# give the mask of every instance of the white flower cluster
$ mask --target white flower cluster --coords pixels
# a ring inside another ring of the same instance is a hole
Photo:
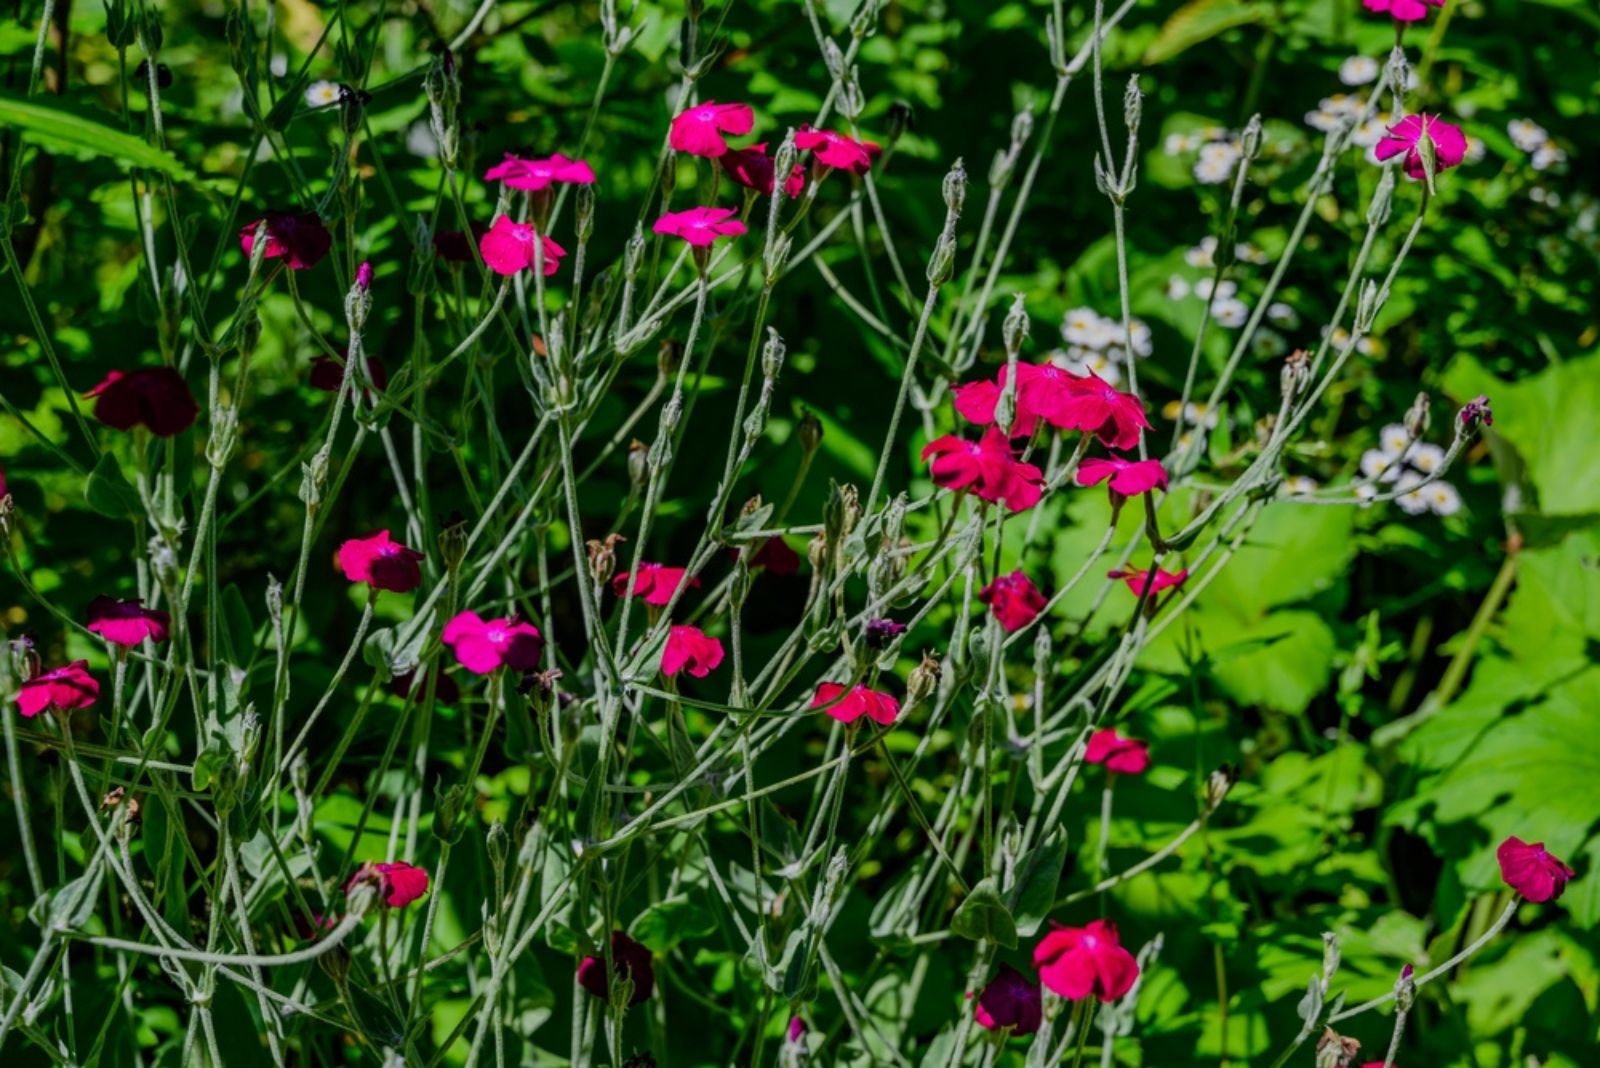
[[[1193,168],[1194,178],[1203,184],[1220,184],[1229,180],[1243,153],[1241,134],[1222,127],[1208,126],[1186,134],[1173,132],[1166,137],[1163,148],[1167,155],[1174,156],[1196,153],[1197,158]]]
[[[1567,162],[1568,156],[1564,149],[1555,142],[1544,128],[1531,119],[1516,119],[1507,124],[1507,133],[1516,147],[1530,156],[1530,165],[1538,171],[1560,168]]]
[[[1460,510],[1462,502],[1459,494],[1451,484],[1438,480],[1423,484],[1429,476],[1438,471],[1444,460],[1445,450],[1436,445],[1412,441],[1404,425],[1390,424],[1382,429],[1378,448],[1365,450],[1360,462],[1360,469],[1366,481],[1357,486],[1357,496],[1370,499],[1377,496],[1381,485],[1392,486],[1396,502],[1406,514],[1417,515],[1432,512],[1440,516],[1450,516]]]
[[[1138,318],[1130,319],[1130,331],[1125,333],[1120,319],[1101,316],[1091,308],[1079,307],[1066,312],[1060,329],[1067,347],[1052,354],[1053,363],[1076,374],[1092,373],[1114,385],[1120,385],[1123,376],[1122,367],[1131,355],[1141,358],[1151,355],[1154,346],[1149,325]]]

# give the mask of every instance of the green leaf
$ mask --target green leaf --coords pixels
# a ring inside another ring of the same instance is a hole
[[[1068,840],[1065,828],[1059,825],[1047,835],[1041,844],[1025,859],[1013,900],[1013,908],[1017,933],[1024,938],[1035,934],[1052,908],[1067,855]]]
[[[950,928],[953,933],[975,941],[990,941],[1007,948],[1015,948],[1018,944],[1018,929],[1010,911],[1001,898],[994,880],[991,876],[982,880],[972,889],[952,917]]]
[[[143,513],[143,506],[136,491],[126,480],[115,457],[107,451],[99,459],[87,477],[85,485],[85,498],[92,509],[107,517],[120,519],[138,516]]]
[[[1232,0],[1193,0],[1172,14],[1159,34],[1146,50],[1143,59],[1144,64],[1158,64],[1174,57],[1184,51],[1229,29],[1259,21],[1264,13],[1261,7]]]
[[[193,173],[171,154],[136,137],[107,125],[91,115],[71,109],[59,103],[0,92],[0,127],[20,130],[26,137],[52,150],[82,157],[96,156],[112,159],[124,165],[160,171],[180,180],[192,179]]]
[[[708,910],[681,895],[654,904],[637,918],[632,925],[632,934],[634,938],[657,954],[665,954],[685,939],[702,938],[715,932],[717,925],[714,917]]]

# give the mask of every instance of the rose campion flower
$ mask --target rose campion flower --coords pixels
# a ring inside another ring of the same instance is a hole
[[[1105,1003],[1124,996],[1132,987],[1139,973],[1137,961],[1121,944],[1115,926],[1108,921],[1095,919],[1083,928],[1066,927],[1059,924],[1040,941],[1034,952],[1034,965],[1039,971],[1043,984],[1065,999],[1078,1001],[1092,995]]]
[[[653,231],[658,234],[679,237],[695,248],[709,248],[720,237],[733,237],[745,234],[748,230],[744,223],[732,217],[738,213],[732,208],[696,207],[683,211],[664,214],[653,225]]]
[[[369,261],[363,261],[358,267],[355,274],[355,281],[358,288],[363,292],[369,291],[374,277],[374,269]]]
[[[612,580],[613,590],[619,596],[629,595],[639,597],[648,605],[659,607],[667,605],[679,587],[685,580],[687,570],[655,563],[640,562],[637,578],[629,585],[630,572],[619,573]],[[696,577],[688,579],[689,587],[700,587],[700,580]]]
[[[1388,129],[1388,134],[1373,148],[1376,160],[1385,161],[1404,152],[1403,168],[1405,174],[1416,181],[1426,178],[1419,145],[1424,136],[1433,143],[1437,174],[1460,164],[1465,157],[1467,142],[1461,128],[1434,116],[1415,114],[1407,116]]]
[[[521,674],[536,669],[542,653],[543,639],[536,626],[512,617],[484,620],[472,611],[464,611],[453,618],[445,625],[441,638],[443,644],[450,647],[459,663],[475,674],[486,675],[503,666]]]
[[[1389,13],[1396,22],[1411,22],[1420,21],[1426,18],[1429,6],[1443,8],[1446,0],[1363,0],[1363,4],[1367,9],[1376,13]]]
[[[87,629],[113,644],[129,648],[138,646],[147,638],[155,642],[166,641],[170,635],[171,617],[166,611],[144,608],[141,599],[118,600],[101,594],[91,601],[87,610]]]
[[[404,593],[415,589],[421,582],[420,564],[425,555],[393,540],[386,528],[368,537],[348,540],[340,545],[337,555],[339,568],[350,582],[367,582],[373,589]]]
[[[163,366],[126,371],[110,371],[104,380],[87,392],[86,397],[95,399],[94,415],[103,424],[117,430],[126,430],[141,424],[158,437],[171,437],[189,428],[196,420],[199,409],[182,375],[174,368]]]
[[[1058,428],[1080,430],[1096,434],[1104,444],[1122,452],[1138,446],[1142,430],[1151,428],[1140,400],[1132,394],[1121,392],[1093,373],[1073,381],[1055,398],[1051,406],[1043,409],[1046,418]]]
[[[525,159],[507,152],[502,162],[489,169],[485,176],[485,181],[498,181],[510,188],[531,192],[543,191],[553,184],[592,184],[596,179],[594,172],[586,162],[569,158],[558,152],[547,158]]]
[[[16,700],[23,717],[31,718],[47,710],[70,711],[91,707],[99,697],[99,684],[88,671],[87,661],[79,660],[48,672],[38,674],[22,682]]]
[[[881,725],[887,726],[893,723],[899,712],[899,702],[891,695],[872,690],[858,683],[847,692],[843,684],[829,682],[818,684],[811,706],[814,709],[826,706],[826,714],[845,724],[853,723],[864,715]]]
[[[424,698],[428,681],[425,676],[421,681],[415,679],[416,672],[412,671],[395,675],[391,678],[388,688],[390,693],[402,699],[412,696],[420,702]],[[460,699],[460,688],[454,679],[448,674],[440,671],[434,683],[434,695],[437,702],[447,705],[453,705]]]
[[[1530,902],[1541,903],[1558,899],[1563,893],[1566,883],[1576,875],[1574,869],[1550,854],[1541,843],[1527,843],[1515,836],[1510,836],[1498,847],[1497,856],[1503,879],[1507,885]]]
[[[684,625],[670,627],[660,664],[661,672],[669,677],[685,670],[693,677],[703,678],[720,665],[724,658],[724,649],[720,640],[709,636],[696,627]]]
[[[865,642],[869,648],[882,649],[908,629],[908,625],[888,618],[873,618],[868,621],[865,628]]]
[[[1146,771],[1150,764],[1148,743],[1121,735],[1115,728],[1104,728],[1093,732],[1086,747],[1084,759],[1090,763],[1104,765],[1109,772],[1137,775]]]
[[[256,231],[264,221],[266,228],[266,247],[263,255],[265,259],[283,259],[288,268],[298,270],[313,267],[325,257],[331,249],[332,236],[315,213],[298,214],[268,211],[264,217],[243,227],[240,232],[241,248],[247,257],[252,255]]]
[[[1167,489],[1168,477],[1160,461],[1156,459],[1134,461],[1114,456],[1109,458],[1087,458],[1081,461],[1075,479],[1078,485],[1086,487],[1109,481],[1110,491],[1126,497],[1148,492],[1155,488]]]
[[[775,161],[766,152],[767,144],[763,142],[754,144],[744,149],[729,150],[720,157],[720,163],[727,174],[738,184],[764,195],[772,195],[775,183]],[[805,178],[805,168],[796,162],[785,180],[783,187],[785,195],[791,199],[797,198],[803,190]]]
[[[652,953],[647,948],[620,931],[614,931],[610,939],[612,972],[618,976],[627,975],[633,983],[629,1006],[638,1005],[649,999],[653,991],[654,982]],[[578,983],[593,996],[609,1002],[611,981],[606,969],[605,956],[587,956],[579,963]]]
[[[873,163],[881,154],[881,147],[874,142],[858,141],[832,130],[818,130],[804,123],[795,133],[795,146],[800,150],[812,152],[816,161],[826,167],[845,170],[858,176],[865,175],[870,169]]]
[[[518,223],[503,215],[496,218],[492,226],[479,240],[479,249],[486,265],[497,274],[509,276],[535,266],[535,240],[542,240],[543,274],[547,277],[555,274],[566,250],[548,236],[539,234],[532,224]]]
[[[1151,588],[1151,593],[1156,594],[1168,589],[1180,586],[1187,580],[1189,573],[1186,568],[1174,573],[1157,567],[1153,573],[1147,570],[1119,570],[1108,572],[1106,577],[1124,581],[1132,592],[1137,596],[1142,596],[1148,584]]]
[[[788,1042],[793,1045],[797,1045],[803,1042],[808,1029],[803,1019],[798,1015],[793,1015],[787,1027],[786,1036]]]
[[[1032,623],[1047,604],[1047,600],[1021,569],[1006,575],[1000,576],[979,592],[978,599],[989,608],[1006,632],[1014,632]]]
[[[436,231],[432,238],[433,249],[438,257],[450,263],[467,263],[473,260],[472,249],[489,229],[479,222],[472,222],[469,227],[470,232],[458,230]]]
[[[766,540],[750,559],[750,567],[755,568],[764,568],[773,575],[784,576],[796,574],[800,568],[801,562],[799,554],[780,537],[773,537]]]
[[[713,101],[707,101],[683,111],[672,120],[669,135],[669,144],[673,150],[691,155],[707,158],[721,157],[730,150],[723,135],[741,136],[753,130],[754,118],[753,108],[746,104],[718,104]]]
[[[930,442],[922,451],[922,459],[932,458],[930,469],[935,485],[955,490],[972,490],[980,499],[994,503],[1003,503],[1012,512],[1024,511],[1038,504],[1041,494],[1044,476],[1037,466],[1016,460],[1005,433],[991,426],[980,441],[972,442],[949,434]]]
[[[1036,1033],[1042,1021],[1042,992],[1039,983],[1028,978],[1010,965],[1001,963],[994,977],[978,996],[975,1012],[975,1021],[989,1031],[1008,1027],[1013,1034],[1023,1035]]]
[[[1490,398],[1486,395],[1480,394],[1462,406],[1459,415],[1460,422],[1466,428],[1470,430],[1476,429],[1482,426],[1493,426],[1493,414],[1490,404]]]
[[[402,908],[426,895],[429,885],[429,877],[426,870],[403,862],[369,862],[364,863],[344,886],[347,892],[360,882],[371,882],[378,886],[383,904],[393,908]]]
[[[344,380],[345,367],[331,356],[319,355],[312,358],[306,384],[319,391],[331,393],[337,392]],[[369,356],[366,360],[368,374],[373,384],[380,390],[387,389],[388,380],[386,368],[375,356]]]

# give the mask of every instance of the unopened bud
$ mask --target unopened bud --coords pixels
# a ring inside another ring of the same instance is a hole
[[[1461,408],[1459,415],[1459,423],[1464,433],[1475,432],[1483,426],[1493,426],[1493,415],[1490,405],[1490,397],[1480,394]]]
[[[887,116],[887,138],[890,144],[897,142],[908,129],[914,128],[915,122],[915,114],[911,105],[906,101],[897,99],[890,106]],[[780,169],[777,173],[787,173]]]
[[[819,532],[807,543],[807,553],[808,559],[814,571],[820,572],[824,570],[828,554],[828,541],[825,533]]]
[[[458,843],[466,830],[468,821],[462,818],[467,796],[466,786],[458,783],[446,788],[435,785],[435,809],[431,831],[441,842]]]
[[[674,339],[663,339],[658,348],[657,366],[659,375],[664,379],[672,378],[682,363],[682,345]]]
[[[1010,356],[1019,353],[1028,336],[1030,323],[1026,310],[1024,295],[1019,292],[1015,297],[1004,321],[1002,335],[1006,351]]]
[[[1280,371],[1280,388],[1283,398],[1291,400],[1298,395],[1308,383],[1310,376],[1310,355],[1306,350],[1296,349],[1285,361]]]
[[[1396,1005],[1399,1012],[1405,1013],[1410,1011],[1414,1003],[1416,987],[1412,965],[1408,964],[1403,967],[1394,987]]]
[[[595,203],[595,198],[592,185],[579,184],[575,196],[575,231],[580,243],[586,242],[592,237]]]
[[[1315,1064],[1316,1068],[1350,1068],[1360,1050],[1360,1041],[1353,1038],[1341,1036],[1330,1027],[1326,1029],[1317,1046]]]
[[[1205,786],[1205,803],[1209,809],[1215,809],[1220,805],[1230,791],[1238,776],[1237,768],[1230,764],[1223,764],[1208,775]]]
[[[635,439],[630,442],[627,458],[627,467],[630,484],[635,491],[641,490],[646,482],[648,471],[647,459],[648,447],[641,441]]]
[[[917,667],[913,668],[907,677],[906,706],[908,710],[923,702],[934,693],[937,688],[942,671],[941,662],[925,651]]]
[[[968,184],[968,180],[962,159],[958,158],[943,180],[942,189],[944,201],[950,214],[959,216],[963,208]]]
[[[938,287],[948,282],[953,273],[956,250],[956,243],[954,237],[947,233],[942,233],[930,258],[926,272],[926,278],[930,285]]]
[[[1031,110],[1024,110],[1015,115],[1010,128],[1010,140],[1013,148],[1020,148],[1030,138],[1033,131],[1034,119]]]
[[[1240,141],[1241,161],[1239,165],[1243,166],[1258,156],[1262,145],[1263,133],[1261,118],[1258,112],[1251,117],[1241,135]]]
[[[616,570],[616,544],[627,540],[621,535],[613,532],[602,539],[591,539],[586,542],[590,575],[597,587],[604,587],[610,580]]]
[[[768,326],[768,338],[763,347],[761,358],[763,374],[766,379],[776,379],[783,367],[786,354],[786,347],[782,338],[774,328]]]
[[[624,275],[627,280],[632,281],[636,279],[641,269],[646,248],[646,243],[641,227],[636,225],[635,231],[626,244],[624,255]]]
[[[1383,168],[1369,204],[1366,219],[1369,226],[1380,227],[1386,223],[1391,213],[1392,196],[1396,183],[1394,168]]]
[[[1139,87],[1138,74],[1131,75],[1125,89],[1124,102],[1124,113],[1125,125],[1131,137],[1135,136],[1140,125],[1142,113],[1142,94]]]
[[[808,454],[814,453],[822,442],[824,433],[823,424],[813,411],[806,409],[801,416],[797,431],[800,443],[804,452]]]
[[[1427,393],[1419,393],[1406,414],[1404,424],[1413,441],[1418,441],[1424,439],[1430,424],[1430,401]]]
[[[438,538],[440,556],[447,569],[452,572],[457,569],[465,556],[469,534],[467,522],[459,513],[452,513],[442,522]]]

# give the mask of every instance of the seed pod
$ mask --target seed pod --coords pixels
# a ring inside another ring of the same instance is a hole
[[[801,417],[797,432],[802,449],[805,453],[810,454],[814,453],[820,445],[823,439],[824,433],[823,425],[813,411],[805,409]]]

